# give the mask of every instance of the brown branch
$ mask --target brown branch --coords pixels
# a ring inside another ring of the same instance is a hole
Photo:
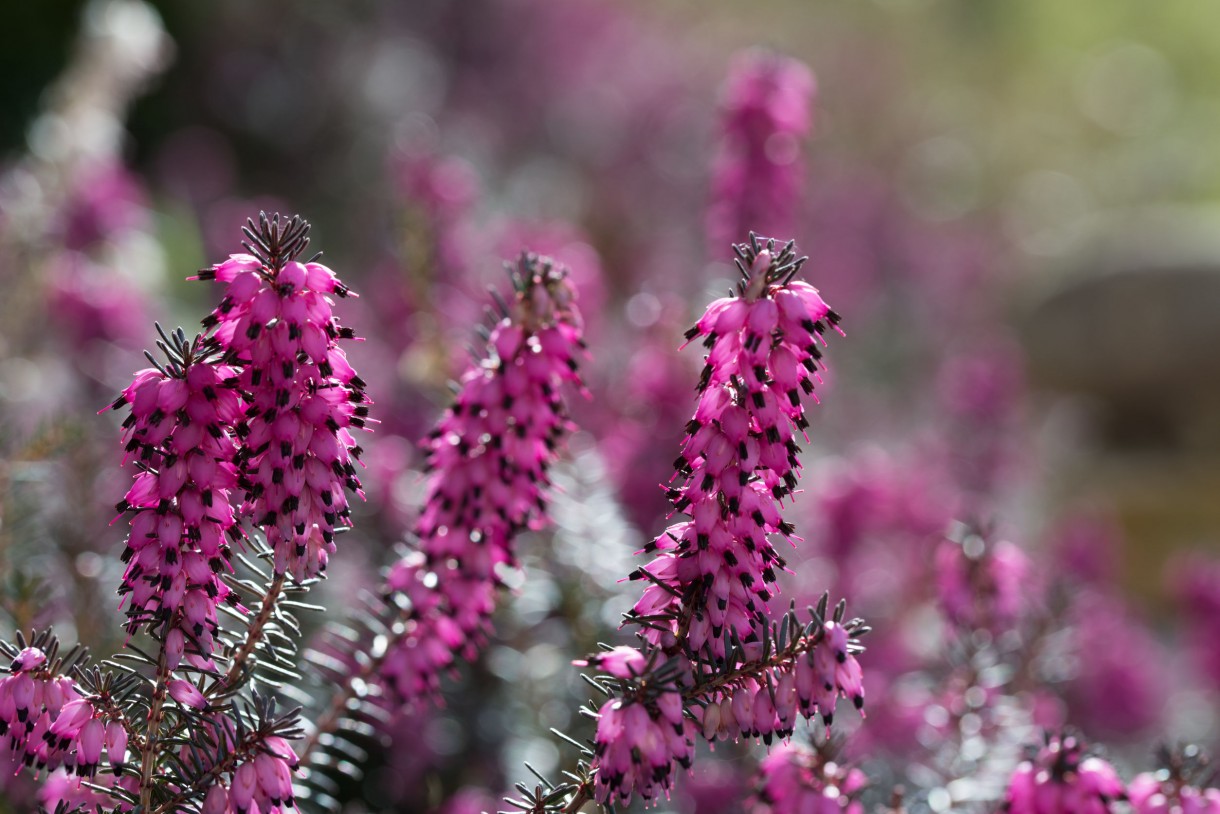
[[[255,651],[261,639],[263,631],[274,613],[277,603],[286,581],[286,575],[278,572],[273,578],[264,596],[258,613],[247,628],[244,641],[231,658],[229,669],[221,682],[216,685],[217,691],[234,689],[244,670],[246,662]]]
[[[401,637],[401,633],[391,637],[379,653],[372,655],[356,674],[347,676],[339,690],[334,694],[325,712],[318,718],[313,731],[304,741],[298,755],[301,765],[308,765],[311,754],[318,745],[323,735],[331,732],[342,722],[348,701],[355,696],[355,689],[358,682],[365,683],[369,682],[379,670],[393,647]]]
[[[168,680],[170,672],[164,639],[161,643],[152,697],[150,703],[146,741],[142,756],[139,789],[141,810],[146,812],[151,810],[152,795],[159,733],[164,715],[164,703],[167,691]]]

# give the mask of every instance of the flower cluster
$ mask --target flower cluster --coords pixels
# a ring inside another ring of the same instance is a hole
[[[48,776],[38,794],[39,802],[46,811],[57,811],[61,810],[91,812],[99,810],[114,812],[130,812],[135,807],[124,797],[94,788],[100,786],[106,789],[117,789],[128,795],[138,795],[138,777],[130,773],[119,775],[105,774],[86,779],[74,776],[62,769]]]
[[[275,554],[276,573],[290,573],[298,582],[321,574],[335,548],[334,533],[350,517],[345,489],[363,495],[354,463],[361,451],[349,429],[365,427],[368,409],[363,380],[354,372],[337,340],[354,338],[352,329],[341,327],[332,312],[333,297],[349,296],[349,291],[328,267],[315,262],[303,263],[294,260],[307,244],[308,223],[295,219],[265,224],[260,234],[248,229],[250,254],[237,254],[197,276],[227,284],[224,298],[204,323],[237,372],[237,385],[246,400],[245,416],[235,429],[241,440],[236,460],[245,497],[239,512],[264,529]]]
[[[549,468],[570,422],[561,391],[565,383],[580,386],[577,358],[583,353],[582,325],[565,269],[533,254],[523,254],[510,269],[513,291],[489,337],[487,355],[474,363],[462,378],[456,398],[425,443],[430,472],[424,506],[416,526],[418,549],[394,564],[387,578],[387,588],[409,600],[410,607],[401,643],[387,656],[382,675],[400,697],[411,700],[438,688],[438,676],[461,651],[474,652],[494,608],[499,579],[496,568],[516,564],[511,542],[518,532],[544,524]]]
[[[1045,745],[1031,758],[1022,762],[1011,777],[1005,799],[1005,810],[1011,814],[1105,814],[1114,810],[1114,803],[1124,796],[1123,784],[1113,767],[1103,759],[1090,755],[1078,737],[1070,735],[1048,735]]]
[[[60,769],[83,778],[93,778],[104,753],[112,768],[119,772],[126,763],[128,736],[121,722],[101,717],[73,679],[61,673],[56,659],[40,646],[30,646],[19,650],[8,669],[9,674],[0,679],[0,736],[7,735],[10,751],[26,765],[38,771]]]
[[[807,719],[819,714],[827,728],[832,724],[838,699],[842,697],[850,699],[856,709],[862,709],[864,702],[863,674],[855,655],[860,645],[852,641],[848,627],[837,621],[826,621],[810,640],[805,650],[768,667],[762,667],[724,689],[710,694],[701,714],[702,732],[708,741],[745,738],[760,739],[769,746],[776,737],[785,739],[792,735],[798,716]],[[761,649],[757,644],[747,647],[747,653]]]
[[[1137,814],[1220,814],[1220,788],[1200,788],[1185,782],[1168,771],[1162,770],[1157,772],[1146,772],[1135,777],[1128,786],[1126,792],[1131,806]]]
[[[599,802],[628,804],[637,792],[645,801],[655,800],[659,792],[668,797],[677,764],[690,769],[694,753],[695,722],[685,714],[684,699],[679,685],[666,679],[666,673],[682,673],[680,660],[671,661],[661,670],[652,669],[657,658],[655,650],[651,659],[634,648],[618,647],[608,652],[597,654],[575,664],[597,668],[622,683],[623,693],[606,701],[596,713],[598,724],[594,744],[594,754],[598,769],[595,778],[594,795]]]
[[[758,787],[751,801],[751,810],[757,814],[785,814],[790,811],[805,814],[863,814],[863,806],[854,798],[867,783],[867,777],[859,769],[845,767],[808,748],[792,743],[785,743],[772,750],[761,763]]]
[[[802,180],[802,142],[812,127],[812,103],[817,85],[809,68],[798,61],[764,51],[746,51],[733,60],[722,106],[723,142],[713,170],[712,198],[707,215],[710,243],[717,252],[751,228],[770,234],[791,234],[797,220]]]
[[[963,628],[974,629],[1005,629],[1016,620],[1028,599],[1023,593],[1030,570],[1029,558],[1015,545],[1004,540],[990,545],[979,535],[970,532],[961,541],[945,539],[937,549],[935,556],[937,586],[941,608],[951,622]]]
[[[866,630],[861,620],[844,621],[844,604],[828,616],[826,596],[803,625],[792,610],[773,623],[766,604],[775,590],[776,569],[784,567],[768,535],[791,537],[795,529],[781,518],[781,502],[796,488],[799,468],[796,434],[808,427],[802,399],[814,392],[823,333],[839,320],[813,287],[793,279],[802,264],[791,243],[783,247],[751,236],[751,243],[735,246],[742,279],[734,295],[714,302],[686,339],[702,337],[709,351],[698,387],[700,398],[676,467],[681,483],[668,491],[675,508],[691,518],[673,525],[645,550],[658,555],[630,576],[650,583],[627,619],[639,626],[645,650],[621,647],[577,663],[603,670],[608,676],[594,681],[612,697],[596,714],[599,720],[592,767],[595,772],[594,796],[599,802],[628,801],[635,792],[649,800],[669,788],[675,765],[690,766],[689,732],[700,731],[708,741],[757,737],[768,744],[791,735],[797,718],[820,714],[829,727],[840,695],[862,708],[864,695],[856,636]]]
[[[277,814],[294,808],[295,803],[292,786],[293,774],[299,763],[297,755],[283,738],[269,737],[264,741],[263,748],[251,758],[243,761],[233,770],[227,783],[218,782],[209,789],[199,814]]]
[[[236,596],[219,576],[230,569],[230,545],[242,538],[229,497],[237,483],[235,426],[242,416],[241,398],[233,388],[234,368],[217,363],[215,345],[199,337],[189,343],[180,331],[161,337],[168,363],[140,371],[112,406],[129,405],[130,413],[123,425],[127,454],[134,457],[139,471],[117,510],[131,512],[130,531],[122,558],[127,564],[120,591],[128,603],[128,633],[154,627],[164,632],[172,668],[176,668],[185,653],[200,666],[210,666],[217,628],[217,606],[224,601],[239,607]]]
[[[694,723],[684,715],[681,695],[676,692],[662,692],[649,701],[613,698],[601,706],[594,750],[598,765],[595,786],[595,797],[603,803],[620,801],[626,806],[635,792],[646,801],[654,800],[659,790],[667,796],[672,783],[675,763],[689,769],[694,753]]]
[[[632,612],[638,620],[649,622],[644,636],[654,645],[683,634],[691,652],[710,648],[716,657],[724,657],[723,635],[727,629],[744,639],[767,617],[767,602],[775,592],[776,571],[785,565],[767,535],[778,533],[790,539],[795,529],[780,517],[781,500],[796,487],[799,467],[796,433],[808,427],[802,399],[814,391],[823,332],[839,320],[812,286],[792,278],[804,261],[796,257],[793,246],[757,239],[735,247],[742,278],[735,295],[715,301],[686,338],[702,337],[709,352],[699,385],[700,398],[676,466],[681,483],[668,491],[676,509],[692,519],[672,525],[644,550],[658,556],[630,576],[651,582]]]

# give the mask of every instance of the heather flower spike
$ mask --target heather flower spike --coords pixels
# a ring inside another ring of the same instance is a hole
[[[242,531],[236,520],[229,496],[237,484],[235,427],[242,417],[242,399],[234,387],[237,370],[220,362],[220,348],[212,339],[199,336],[190,341],[180,329],[168,335],[157,325],[165,364],[146,354],[154,367],[140,371],[113,406],[128,405],[130,413],[122,424],[128,459],[134,458],[137,469],[133,485],[116,508],[130,514],[130,532],[122,558],[127,565],[119,592],[127,603],[128,633],[153,629],[169,642],[173,669],[186,653],[199,667],[212,667],[219,604],[227,603],[240,612],[245,610],[220,575],[231,570],[231,545],[242,540]]]
[[[429,472],[424,505],[416,527],[417,549],[392,566],[386,586],[409,602],[402,640],[387,654],[382,675],[399,697],[408,700],[432,693],[439,687],[438,674],[451,665],[458,654],[472,655],[486,632],[500,583],[496,568],[517,564],[512,542],[518,532],[545,525],[548,471],[571,424],[561,391],[566,383],[581,389],[577,360],[585,353],[581,321],[565,268],[526,252],[508,267],[512,288],[509,300],[499,298],[484,357],[476,359],[462,378],[455,399],[424,444]]]
[[[1157,771],[1141,773],[1128,784],[1126,794],[1132,809],[1138,814],[1220,814],[1220,788],[1207,787],[1216,780],[1207,756],[1198,746],[1187,745],[1179,749],[1162,748],[1158,749],[1161,767]]]
[[[839,318],[812,286],[793,278],[806,259],[797,257],[792,242],[784,245],[752,235],[749,242],[734,247],[741,279],[732,295],[716,300],[686,336],[689,341],[702,336],[708,352],[698,387],[699,400],[676,465],[678,484],[668,490],[675,509],[691,518],[671,526],[643,551],[658,555],[631,576],[650,582],[633,612],[636,619],[647,623],[644,636],[654,645],[674,647],[674,636],[686,639],[677,643],[697,653],[707,649],[722,659],[726,630],[746,640],[759,622],[765,624],[778,570],[786,565],[769,538],[776,533],[792,541],[795,528],[781,518],[781,502],[796,488],[799,471],[797,434],[808,428],[803,399],[813,393],[817,381],[825,330],[838,326]]]
[[[857,798],[860,791],[867,783],[867,777],[858,769],[842,765],[824,754],[822,749],[813,749],[794,743],[785,743],[774,748],[761,763],[757,787],[748,809],[755,814],[786,814],[790,812],[807,812],[863,814],[863,807]]]
[[[74,648],[62,657],[59,653],[59,642],[48,630],[27,638],[18,631],[16,647],[0,640],[0,653],[11,661],[6,674],[0,673],[0,737],[6,740],[9,752],[23,765],[37,772],[61,770],[66,774],[93,779],[105,759],[112,771],[120,771],[126,762],[126,738],[121,723],[101,713],[75,677],[86,655],[82,648]],[[106,750],[109,742],[115,748]]]
[[[1124,797],[1124,787],[1114,768],[1106,761],[1090,754],[1076,734],[1048,734],[1044,745],[1018,766],[1011,777],[1005,799],[1005,810],[1011,814],[1106,814],[1115,810],[1115,803]]]
[[[713,169],[711,199],[707,216],[707,227],[712,246],[717,253],[751,227],[769,234],[791,234],[798,221],[804,177],[802,154],[804,143],[812,127],[812,105],[817,86],[809,67],[796,60],[762,50],[751,50],[737,55],[732,62],[722,104],[722,139]]]
[[[199,273],[198,278],[227,284],[224,298],[204,323],[225,355],[225,361],[237,369],[236,386],[244,395],[247,410],[235,429],[241,441],[237,455],[238,483],[246,495],[238,511],[264,530],[275,553],[275,571],[301,581],[321,575],[335,549],[334,535],[349,521],[348,491],[364,497],[355,465],[361,450],[350,431],[367,426],[368,404],[363,382],[348,362],[340,341],[355,338],[352,329],[341,326],[333,314],[334,298],[353,295],[328,267],[312,260],[302,263],[297,259],[309,244],[309,224],[297,216],[284,220],[264,215],[244,228],[246,251]]]
[[[599,722],[582,781],[565,810],[572,811],[587,797],[605,805],[628,804],[636,794],[648,801],[669,793],[676,767],[690,767],[696,733],[708,740],[755,738],[768,744],[792,735],[797,719],[819,715],[830,726],[839,697],[848,697],[860,710],[864,696],[858,637],[868,631],[861,619],[846,620],[843,601],[830,612],[828,594],[800,622],[794,608],[773,622],[768,612],[777,570],[785,566],[769,540],[774,533],[793,539],[794,528],[781,517],[782,501],[795,490],[799,471],[797,432],[808,428],[803,399],[813,392],[818,375],[823,334],[840,320],[812,286],[794,279],[805,259],[796,256],[794,246],[752,236],[749,242],[734,247],[741,279],[732,294],[713,303],[686,338],[703,337],[708,354],[697,389],[700,397],[676,466],[679,483],[668,491],[675,508],[691,519],[674,524],[644,550],[657,556],[630,576],[647,582],[643,596],[626,619],[639,626],[643,648],[617,647],[577,663],[603,672],[591,680],[610,700],[585,712]],[[522,810],[552,810],[528,801]]]

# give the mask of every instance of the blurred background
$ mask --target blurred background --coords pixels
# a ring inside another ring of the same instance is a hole
[[[556,477],[555,527],[521,542],[524,567],[484,658],[455,681],[444,709],[389,724],[416,736],[370,752],[365,779],[345,785],[349,811],[480,811],[522,776],[521,760],[551,772],[571,758],[547,727],[588,735],[575,709],[585,692],[569,660],[614,637],[619,615],[633,604],[632,552],[665,527],[665,492],[701,361],[695,347],[678,354],[682,331],[733,281],[723,207],[758,190],[724,181],[745,111],[733,84],[752,59],[794,58],[815,76],[785,108],[799,119],[763,145],[778,211],[744,228],[785,227],[811,259],[803,273],[845,317],[807,448],[804,491],[790,511],[806,544],[792,555],[784,592],[801,603],[829,588],[877,629],[865,658],[871,717],[839,747],[867,767],[880,799],[904,783],[913,807],[937,810],[994,793],[988,759],[1015,749],[996,733],[1069,723],[1105,744],[1121,765],[1145,766],[1157,741],[1216,738],[1220,677],[1220,343],[1220,104],[1214,6],[1201,0],[1156,5],[1136,0],[901,0],[642,3],[577,0],[156,4],[130,0],[43,0],[0,8],[0,630],[47,624],[105,654],[121,644],[117,598],[123,530],[108,525],[124,488],[115,418],[95,415],[129,381],[154,337],[152,322],[190,327],[212,306],[214,290],[184,278],[240,249],[240,224],[261,209],[304,214],[329,264],[361,295],[342,318],[368,340],[353,354],[383,423],[368,441],[368,499],[318,601],[369,588],[412,522],[421,490],[416,445],[444,405],[504,259],[527,247],[570,265],[589,327],[591,401],[573,406],[580,428]],[[962,680],[935,552],[963,540],[957,522],[1023,551],[1018,611],[967,650],[986,650],[1003,677],[971,680],[1005,697],[1005,718],[956,712],[942,694]],[[757,754],[721,746],[663,810],[738,811]],[[6,779],[0,810],[30,811],[27,786]]]

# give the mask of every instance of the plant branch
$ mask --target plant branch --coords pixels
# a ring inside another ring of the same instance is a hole
[[[592,789],[592,783],[588,780],[581,784],[573,798],[569,801],[563,810],[563,814],[577,814],[586,802],[593,800]]]
[[[256,747],[263,738],[261,731],[250,732],[245,742],[232,750],[211,768],[156,809],[144,808],[152,814],[173,814],[190,796],[210,788],[225,773],[233,770],[241,758],[249,752],[251,747]]]
[[[142,754],[139,790],[141,810],[146,812],[151,810],[153,782],[156,765],[158,738],[164,714],[164,705],[170,672],[164,639],[160,645],[152,697],[150,702],[147,733]]]
[[[333,695],[327,708],[318,718],[313,731],[304,741],[298,755],[301,765],[308,765],[313,751],[319,744],[322,736],[331,732],[342,722],[348,703],[355,695],[357,684],[369,682],[379,670],[385,659],[402,635],[395,634],[376,654],[371,655],[355,674],[345,677],[338,691]]]
[[[273,615],[286,581],[286,575],[278,572],[273,578],[264,596],[258,613],[247,628],[244,641],[231,658],[230,666],[221,683],[217,685],[219,691],[227,691],[235,688],[245,669],[246,662],[257,648],[266,626]]]

